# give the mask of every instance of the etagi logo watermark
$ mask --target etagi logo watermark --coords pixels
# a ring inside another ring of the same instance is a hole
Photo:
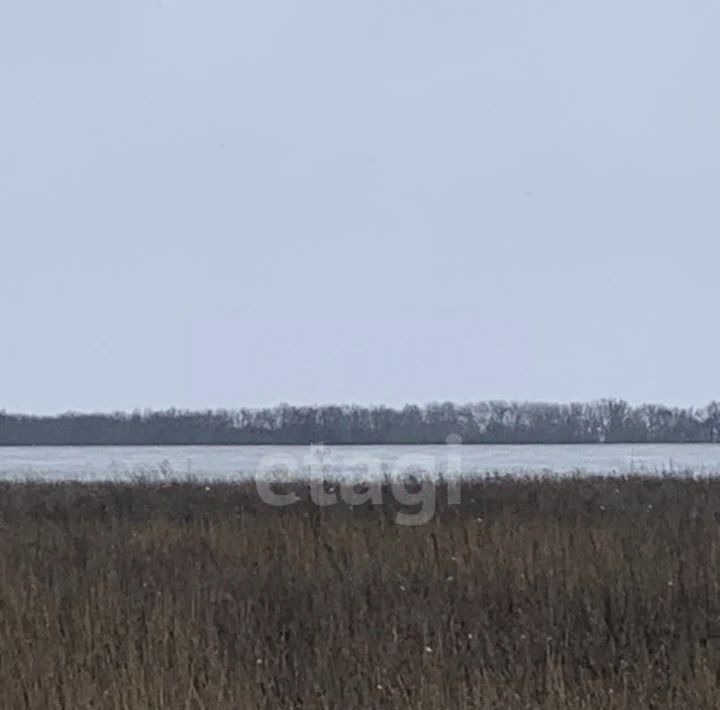
[[[322,445],[311,446],[305,456],[296,456],[286,453],[269,454],[261,460],[255,477],[256,489],[261,500],[268,505],[275,507],[291,506],[301,499],[294,491],[281,493],[276,490],[277,483],[293,480],[308,480],[310,500],[319,507],[329,507],[342,502],[349,506],[383,505],[383,489],[387,490],[387,483],[394,499],[401,507],[415,509],[411,512],[404,510],[397,512],[396,524],[410,526],[422,525],[432,520],[436,511],[438,481],[443,477],[443,489],[447,492],[447,505],[459,505],[461,493],[460,478],[462,467],[459,437],[451,436],[442,455],[411,453],[397,457],[391,463],[378,457],[354,451],[344,456],[341,449],[331,449]]]

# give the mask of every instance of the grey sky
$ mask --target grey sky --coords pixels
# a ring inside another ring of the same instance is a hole
[[[300,2],[35,0],[0,4],[0,408],[45,412],[177,405],[193,407],[339,401],[390,403],[496,398],[567,400],[621,395],[631,400],[700,405],[718,396],[720,219],[720,5],[709,0],[608,2],[315,0]]]

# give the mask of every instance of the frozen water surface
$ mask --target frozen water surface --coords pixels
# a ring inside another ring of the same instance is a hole
[[[282,470],[298,476],[321,470],[328,475],[340,477],[354,473],[418,470],[472,474],[503,473],[544,473],[566,474],[574,472],[612,474],[680,472],[691,471],[696,474],[720,474],[720,444],[648,444],[636,445],[592,444],[585,445],[346,446],[308,447],[297,446],[39,447],[0,448],[0,475],[4,478],[38,478],[52,480],[72,479],[77,480],[127,479],[139,475],[220,479],[243,478]]]

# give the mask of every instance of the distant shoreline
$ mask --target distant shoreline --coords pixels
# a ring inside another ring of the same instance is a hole
[[[647,446],[693,446],[706,445],[711,446],[720,445],[719,441],[650,441],[576,442],[463,442],[450,445],[446,442],[433,442],[411,443],[404,442],[350,443],[325,443],[321,442],[293,443],[198,443],[192,442],[182,443],[82,443],[0,444],[0,451],[25,448],[76,448],[80,449],[95,448],[242,448],[278,447],[289,448],[306,448],[312,446],[322,446],[330,448],[397,447],[419,448],[444,446],[481,447],[581,447],[595,446],[600,447]]]
[[[587,403],[559,403],[488,401],[460,404],[449,402],[393,408],[382,406],[337,405],[295,406],[284,404],[272,408],[193,411],[177,409],[106,413],[68,413],[52,416],[14,414],[0,411],[0,446],[306,446],[320,441],[330,446],[429,445],[454,444],[508,445],[639,444],[714,443],[720,441],[720,402],[713,402],[703,407],[680,408],[654,404],[631,405],[622,400],[604,399]]]

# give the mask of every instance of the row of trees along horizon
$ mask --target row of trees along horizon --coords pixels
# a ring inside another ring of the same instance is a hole
[[[523,443],[693,443],[720,441],[720,403],[714,402],[703,408],[674,408],[658,405],[633,406],[622,400],[606,399],[594,402],[565,404],[492,401],[469,404],[433,403],[423,406],[410,405],[397,409],[381,406],[293,406],[285,404],[270,408],[194,411],[173,409],[127,413],[89,414],[70,412],[55,416],[18,415],[0,411],[0,445],[129,445],[336,444],[445,444],[449,436],[458,437],[464,443],[512,444]]]

